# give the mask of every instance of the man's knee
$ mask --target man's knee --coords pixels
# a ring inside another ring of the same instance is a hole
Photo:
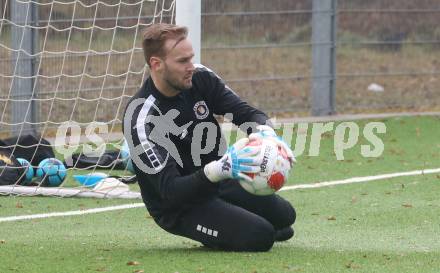
[[[296,220],[296,211],[293,206],[289,203],[286,210],[286,219],[287,225],[285,226],[290,226],[294,224]]]
[[[253,227],[248,227],[248,229],[245,236],[243,236],[239,251],[267,251],[271,249],[274,243],[275,237],[275,229],[268,221],[263,221],[257,225],[251,226]]]
[[[296,211],[292,205],[286,200],[278,196],[277,195],[278,201],[277,216],[275,221],[273,223],[276,229],[279,229],[284,228],[290,226],[294,224],[296,220]]]

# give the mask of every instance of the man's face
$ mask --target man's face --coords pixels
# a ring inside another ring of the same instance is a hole
[[[162,78],[166,84],[176,90],[184,90],[188,89],[192,87],[192,77],[194,70],[194,66],[192,60],[194,56],[194,52],[191,43],[188,39],[185,39],[176,44],[176,40],[167,40],[165,44],[167,55],[163,60],[164,64],[164,68],[162,72]]]

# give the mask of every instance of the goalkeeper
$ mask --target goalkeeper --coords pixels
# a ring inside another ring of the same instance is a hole
[[[277,138],[272,128],[266,125],[268,121],[268,116],[244,102],[213,72],[204,66],[191,63],[194,53],[190,42],[187,38],[187,28],[168,24],[154,24],[145,30],[142,43],[145,59],[150,69],[150,75],[128,104],[124,114],[124,135],[129,145],[131,157],[139,184],[143,200],[150,214],[158,225],[168,232],[195,240],[210,248],[235,251],[268,251],[276,241],[284,241],[290,239],[294,233],[292,226],[296,218],[295,210],[290,203],[277,195],[261,196],[252,195],[241,188],[236,179],[251,179],[243,173],[257,173],[262,160],[257,147],[246,146],[248,138],[241,139],[220,156],[225,149],[220,127],[214,115],[233,114],[232,122],[238,126],[245,124],[254,124],[248,131],[255,138],[271,137],[284,146],[292,163],[294,160],[292,152],[283,141]],[[195,162],[192,155],[193,141],[196,137],[202,140],[200,147],[205,147],[208,153],[200,155],[200,162]],[[218,134],[213,137],[204,131],[200,133],[194,129],[202,123],[211,125]],[[213,147],[208,147],[210,142],[214,142]]]

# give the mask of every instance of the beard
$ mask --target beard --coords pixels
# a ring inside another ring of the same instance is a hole
[[[165,71],[164,76],[165,74],[164,80],[168,85],[177,91],[182,91],[190,89],[192,86],[192,80],[190,80],[188,84],[185,84],[183,80],[181,81],[180,81],[171,75],[173,75],[169,70],[167,66],[165,64]]]
[[[174,79],[168,78],[164,78],[165,82],[174,89],[180,91],[182,91],[190,89],[192,86],[192,81],[189,82],[189,84],[180,83],[180,82]]]

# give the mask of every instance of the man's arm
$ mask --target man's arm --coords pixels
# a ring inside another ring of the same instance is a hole
[[[192,174],[184,176],[180,174],[177,162],[169,152],[170,149],[153,143],[149,137],[153,127],[147,120],[151,116],[157,115],[153,106],[154,100],[149,98],[145,99],[138,98],[129,103],[124,114],[124,135],[129,145],[132,160],[139,183],[147,183],[148,187],[153,189],[155,193],[159,195],[161,199],[166,200],[170,205],[174,204],[178,204],[186,200],[193,199],[200,188],[208,186],[210,183],[202,169]]]
[[[198,69],[202,70],[198,76],[204,84],[204,88],[208,93],[209,99],[213,108],[213,112],[218,115],[232,114],[233,119],[232,121],[235,125],[239,126],[244,123],[251,122],[262,125],[271,125],[269,118],[265,113],[251,106],[240,98],[232,89],[228,87],[220,77],[208,68],[198,64]]]
[[[254,124],[246,129],[250,139],[263,138],[272,138],[281,148],[285,150],[291,162],[295,162],[295,158],[292,151],[287,143],[277,136],[276,132],[273,129],[273,125],[266,114],[243,101],[238,95],[225,84],[221,78],[212,71],[203,66],[200,66],[203,72],[203,81],[208,85],[205,89],[210,90],[210,94],[212,99],[212,105],[214,105],[214,113],[220,115],[224,115],[229,113],[233,114],[233,123],[238,126],[249,122]]]
[[[232,121],[235,125],[239,126],[247,122],[254,122],[257,124],[265,125],[268,122],[269,118],[266,114],[259,110],[251,106],[243,100],[219,78],[216,87],[215,97],[216,105],[215,113],[220,115],[224,115],[230,113],[234,116]]]
[[[156,173],[149,173],[144,170],[135,164],[135,168],[136,174],[140,183],[149,183],[150,186],[154,187],[156,193],[158,193],[162,200],[166,200],[167,204],[174,206],[193,199],[197,197],[199,190],[206,187],[210,187],[212,183],[207,178],[202,169],[189,175],[182,176],[178,170],[177,163],[173,158],[169,157],[162,170]],[[150,164],[149,159],[146,158],[146,154],[140,156],[142,161]]]
[[[193,199],[198,193],[201,188],[212,186],[212,184],[230,178],[238,179],[253,180],[247,174],[260,172],[260,165],[263,159],[259,154],[261,147],[246,146],[249,142],[249,138],[243,138],[238,141],[228,149],[221,159],[212,161],[199,170],[192,174],[183,176],[179,173],[176,161],[170,156],[165,154],[163,148],[156,146],[155,152],[149,149],[139,155],[140,161],[135,159],[135,170],[140,182],[144,181],[150,183],[159,194],[162,199],[166,200],[171,204],[178,204]],[[154,164],[157,160],[161,161],[163,164]],[[151,171],[157,167],[157,172]]]
[[[148,99],[139,103],[136,110],[132,112],[132,117],[129,117],[130,113],[124,117],[124,122],[130,119],[131,128],[124,127],[124,134],[129,145],[131,157],[139,183],[146,183],[145,186],[152,188],[153,192],[172,206],[180,204],[198,197],[199,193],[205,189],[212,187],[213,183],[230,178],[249,178],[242,174],[242,172],[255,173],[259,171],[255,166],[260,164],[261,159],[258,155],[258,149],[254,148],[245,148],[248,140],[238,142],[238,145],[233,145],[220,160],[211,162],[203,168],[189,175],[182,175],[179,170],[179,166],[173,156],[179,156],[168,153],[171,149],[153,143],[149,137],[153,127],[150,123],[146,124],[145,120],[151,108]]]

